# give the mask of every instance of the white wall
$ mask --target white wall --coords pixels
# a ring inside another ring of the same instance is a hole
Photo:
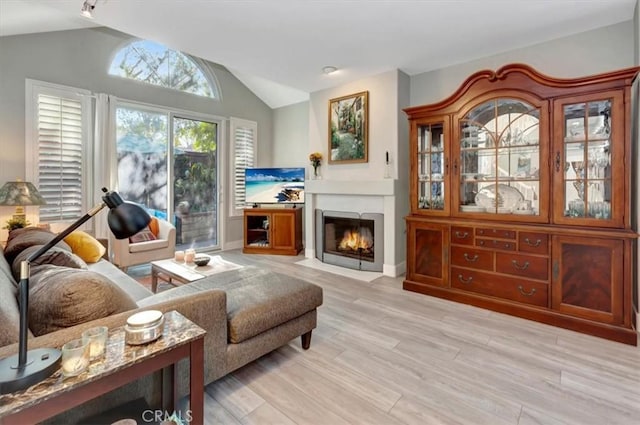
[[[259,145],[258,152],[260,161],[269,159],[271,163],[264,166],[285,167],[307,167],[309,164],[308,158],[309,152],[309,102],[305,102],[307,101],[279,108],[273,110],[273,149],[269,152],[263,152],[263,148]]]
[[[397,159],[398,155],[397,147],[398,143],[398,70],[394,70],[348,84],[312,93],[309,102],[309,141],[307,155],[315,151],[322,152],[324,156],[322,163],[322,177],[326,179],[339,180],[359,180],[380,179],[384,177],[385,154],[387,150],[392,159]],[[360,92],[369,91],[369,130],[368,146],[368,163],[328,164],[327,157],[329,149],[329,143],[328,104],[330,99]],[[395,160],[391,178],[397,178],[397,169]]]
[[[525,63],[548,75],[555,77],[578,77],[634,66],[634,27],[633,20],[621,23],[546,42],[464,63],[412,76],[410,105],[415,106],[439,101],[451,95],[467,77],[476,72],[485,69],[495,70],[508,63]]]
[[[120,98],[224,117],[234,117],[257,121],[260,143],[265,152],[271,152],[272,134],[272,110],[248,89],[223,66],[209,62],[205,63],[216,75],[223,99],[216,100],[165,89],[134,81],[108,76],[108,67],[117,50],[132,39],[129,35],[106,28],[96,28],[0,37],[0,183],[25,177],[25,79],[29,78],[114,95]],[[242,241],[242,219],[228,220],[228,209],[223,206],[221,219],[226,225],[219,241]],[[0,228],[13,212],[12,208],[0,207]],[[222,157],[228,157],[227,146],[220,144]],[[0,230],[0,240],[6,240],[6,230]],[[35,212],[36,208],[28,207],[27,212]],[[28,220],[35,221],[29,213]]]

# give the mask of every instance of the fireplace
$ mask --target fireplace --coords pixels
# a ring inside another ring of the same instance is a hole
[[[358,213],[315,209],[316,235],[316,257],[322,262],[358,270],[371,271],[383,271],[383,214],[371,213]]]

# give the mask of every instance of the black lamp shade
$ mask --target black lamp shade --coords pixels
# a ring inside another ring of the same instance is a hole
[[[136,234],[150,223],[151,218],[147,212],[140,206],[129,202],[123,202],[123,203],[114,208],[110,209],[107,218],[109,227],[111,231],[117,239],[124,239]]]
[[[151,219],[148,213],[140,206],[129,202],[125,202],[117,192],[113,191],[109,191],[105,188],[101,188],[104,193],[102,198],[104,203],[109,209],[108,217],[107,218],[109,227],[111,231],[117,239],[124,239],[134,235],[146,227],[150,223]]]

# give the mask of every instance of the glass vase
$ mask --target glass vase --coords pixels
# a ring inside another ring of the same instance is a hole
[[[318,166],[313,166],[313,179],[316,180],[322,179],[320,165],[316,165]]]

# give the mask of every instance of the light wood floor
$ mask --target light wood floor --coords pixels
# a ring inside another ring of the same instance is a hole
[[[244,256],[236,250],[221,255],[236,263],[251,264],[300,277],[320,285],[324,290],[324,305],[319,309],[317,329],[313,333],[310,350],[303,352],[298,339],[205,388],[205,424],[314,424],[475,424],[552,424],[640,424],[640,349],[513,317],[402,290],[402,278],[381,277],[370,284],[294,264],[303,257]]]

